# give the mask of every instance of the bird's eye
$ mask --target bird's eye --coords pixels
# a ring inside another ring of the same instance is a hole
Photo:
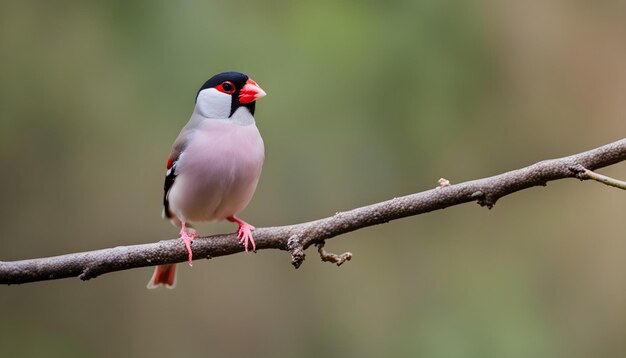
[[[224,93],[231,94],[235,92],[235,87],[233,83],[229,81],[226,81],[216,87],[218,90]]]

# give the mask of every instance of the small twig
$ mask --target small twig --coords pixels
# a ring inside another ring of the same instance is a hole
[[[578,171],[577,177],[582,180],[589,179],[597,181],[606,185],[618,188],[626,191],[626,182],[616,179],[597,173],[580,166],[574,170]]]
[[[327,262],[336,263],[339,267],[345,262],[351,260],[352,256],[352,252],[345,252],[339,255],[332,253],[326,252],[324,249],[325,241],[322,242],[315,245],[318,247],[318,252],[322,261]]]

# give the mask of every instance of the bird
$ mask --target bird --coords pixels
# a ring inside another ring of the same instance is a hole
[[[208,79],[197,92],[194,109],[189,120],[175,140],[167,160],[163,201],[163,216],[180,229],[180,238],[188,254],[188,264],[192,266],[192,254],[191,243],[198,235],[190,223],[207,222],[226,220],[238,224],[237,237],[248,253],[250,245],[255,253],[256,246],[252,233],[255,227],[236,216],[249,204],[257,187],[265,157],[264,143],[254,119],[256,101],[267,94],[251,77],[239,72],[222,72]],[[173,289],[176,279],[176,264],[158,265],[148,284],[148,289],[163,286]]]

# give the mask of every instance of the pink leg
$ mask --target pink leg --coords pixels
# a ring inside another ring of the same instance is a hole
[[[182,225],[180,233],[180,239],[183,240],[186,249],[188,253],[188,262],[191,267],[192,265],[192,257],[191,242],[197,237],[197,233],[195,231],[191,233],[188,232],[186,228],[186,223],[182,221]]]
[[[234,216],[231,216],[226,219],[239,225],[237,233],[241,243],[244,245],[246,253],[248,251],[250,242],[252,245],[253,251],[256,252],[256,245],[252,235],[252,231],[256,228],[244,221]]]

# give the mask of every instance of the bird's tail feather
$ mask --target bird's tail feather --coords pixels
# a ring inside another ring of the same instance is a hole
[[[147,289],[154,289],[162,285],[167,288],[172,289],[175,287],[176,281],[176,264],[170,264],[166,265],[160,265],[156,267],[154,272],[150,280],[147,285]]]

